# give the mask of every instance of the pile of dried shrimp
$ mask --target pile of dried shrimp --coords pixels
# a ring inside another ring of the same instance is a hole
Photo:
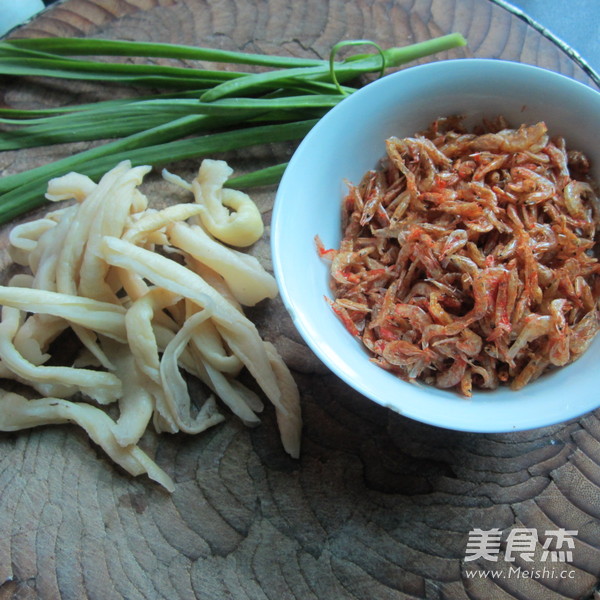
[[[551,138],[543,122],[511,129],[501,117],[469,133],[458,116],[436,119],[426,132],[405,139],[388,138],[386,155],[377,169],[367,172],[358,186],[351,185],[343,203],[343,238],[339,249],[326,250],[317,238],[320,255],[331,260],[332,307],[349,331],[366,345],[375,363],[409,381],[420,380],[441,388],[455,388],[468,397],[474,388],[494,389],[504,383],[518,390],[550,369],[568,364],[585,352],[599,328],[600,265],[593,252],[598,221],[597,193],[589,177],[590,163],[580,151],[567,150],[564,138]]]

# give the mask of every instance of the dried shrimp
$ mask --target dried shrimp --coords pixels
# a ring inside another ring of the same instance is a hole
[[[320,256],[331,261],[332,308],[352,335],[361,340],[371,354],[372,361],[408,381],[420,380],[441,388],[452,388],[469,397],[473,388],[493,389],[504,384],[518,390],[551,369],[569,364],[587,350],[599,328],[600,266],[594,252],[598,218],[598,200],[595,186],[589,178],[590,165],[583,153],[567,149],[564,138],[551,137],[544,122],[510,128],[501,116],[469,132],[460,117],[437,118],[424,133],[401,139],[392,136],[386,142],[386,154],[376,169],[367,172],[358,185],[351,184],[343,202],[342,239],[339,249],[326,250],[317,238]]]

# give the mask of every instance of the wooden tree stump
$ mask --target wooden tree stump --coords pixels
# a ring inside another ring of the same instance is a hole
[[[113,599],[173,598],[212,600],[396,600],[425,598],[429,600],[596,599],[600,565],[600,411],[561,425],[521,433],[485,435],[448,431],[410,421],[361,397],[332,375],[304,345],[278,299],[248,311],[265,337],[274,343],[291,367],[301,389],[305,423],[301,460],[290,460],[281,449],[273,413],[267,410],[260,428],[248,429],[232,418],[200,436],[148,436],[143,442],[177,484],[171,496],[145,478],[134,479],[118,469],[74,426],[59,426],[0,436],[0,598]],[[469,56],[517,60],[548,68],[593,86],[588,73],[567,53],[529,24],[489,0],[331,0],[327,1],[245,0],[64,0],[12,34],[16,36],[80,36],[172,42],[247,51],[325,57],[333,43],[348,38],[370,38],[384,46],[405,44],[458,30],[468,39],[469,46],[428,60]],[[468,533],[474,529],[501,529],[504,539],[515,528],[535,528],[541,535],[532,562],[465,561]],[[107,93],[90,84],[26,83],[3,80],[0,99],[7,106],[42,105],[95,99]],[[72,152],[70,145],[0,155],[2,174],[16,172]],[[545,530],[577,530],[571,561],[550,562],[541,555]],[[554,568],[557,576],[471,577],[474,570],[511,567],[523,570]],[[249,154],[257,162],[289,156],[294,146],[283,144]],[[270,188],[255,197],[268,223],[274,194]],[[253,251],[270,266],[266,240]],[[176,167],[182,175],[198,166],[190,160]],[[157,177],[149,185],[162,189]]]

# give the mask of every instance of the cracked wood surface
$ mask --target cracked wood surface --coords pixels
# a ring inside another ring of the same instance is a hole
[[[474,600],[596,598],[600,567],[600,411],[562,425],[508,435],[484,435],[447,431],[413,422],[363,399],[329,372],[304,345],[278,299],[248,311],[266,338],[274,342],[292,369],[302,391],[305,424],[301,460],[289,460],[280,447],[273,413],[267,411],[259,428],[249,430],[233,419],[199,436],[147,436],[143,443],[176,481],[176,491],[170,496],[144,478],[131,478],[111,464],[75,426],[52,427],[0,437],[0,598],[129,598],[198,598],[209,600],[300,600],[389,599]],[[24,36],[88,36],[173,42],[251,51],[327,57],[329,46],[343,38],[370,38],[384,45],[400,45],[459,30],[470,46],[435,58],[470,56],[504,58],[543,66],[590,84],[588,76],[567,54],[523,21],[488,0],[259,1],[143,0],[65,0],[13,34]],[[469,571],[495,567],[545,568],[539,543],[532,563],[465,562],[467,533],[475,528],[509,531],[518,528],[578,530],[571,564],[552,564],[568,571],[569,577],[469,578]],[[91,84],[18,84],[6,79],[0,92],[3,103],[13,106],[92,100],[104,93]],[[0,159],[2,173],[15,172],[74,151],[71,145],[5,154]],[[228,157],[257,165],[289,156],[292,146],[280,145]],[[273,189],[255,194],[265,220],[269,221]],[[252,250],[269,267],[267,240]],[[198,166],[191,160],[176,166],[178,174],[190,174]],[[167,190],[163,182],[149,178],[158,191]],[[1,256],[6,271],[6,249]]]

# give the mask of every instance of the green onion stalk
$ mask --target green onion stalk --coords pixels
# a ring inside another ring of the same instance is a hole
[[[125,158],[135,165],[148,164],[156,166],[183,159],[205,157],[254,145],[300,140],[325,113],[358,88],[352,84],[364,75],[375,73],[383,75],[387,69],[467,44],[461,34],[454,33],[409,46],[384,49],[369,40],[347,40],[334,45],[328,60],[266,55],[162,43],[72,38],[16,39],[0,42],[0,76],[21,77],[44,77],[130,86],[136,95],[121,99],[34,110],[0,108],[0,152],[80,141],[103,141],[92,148],[24,172],[6,175],[0,179],[0,223],[4,223],[42,205],[48,180],[75,170],[96,179]],[[260,73],[225,70],[100,61],[90,57],[164,58],[263,67]],[[227,185],[241,189],[276,184],[285,170],[285,162],[232,178]],[[351,56],[341,61],[335,59],[343,47],[372,45],[377,52]],[[146,95],[139,93],[144,86],[160,90]]]

